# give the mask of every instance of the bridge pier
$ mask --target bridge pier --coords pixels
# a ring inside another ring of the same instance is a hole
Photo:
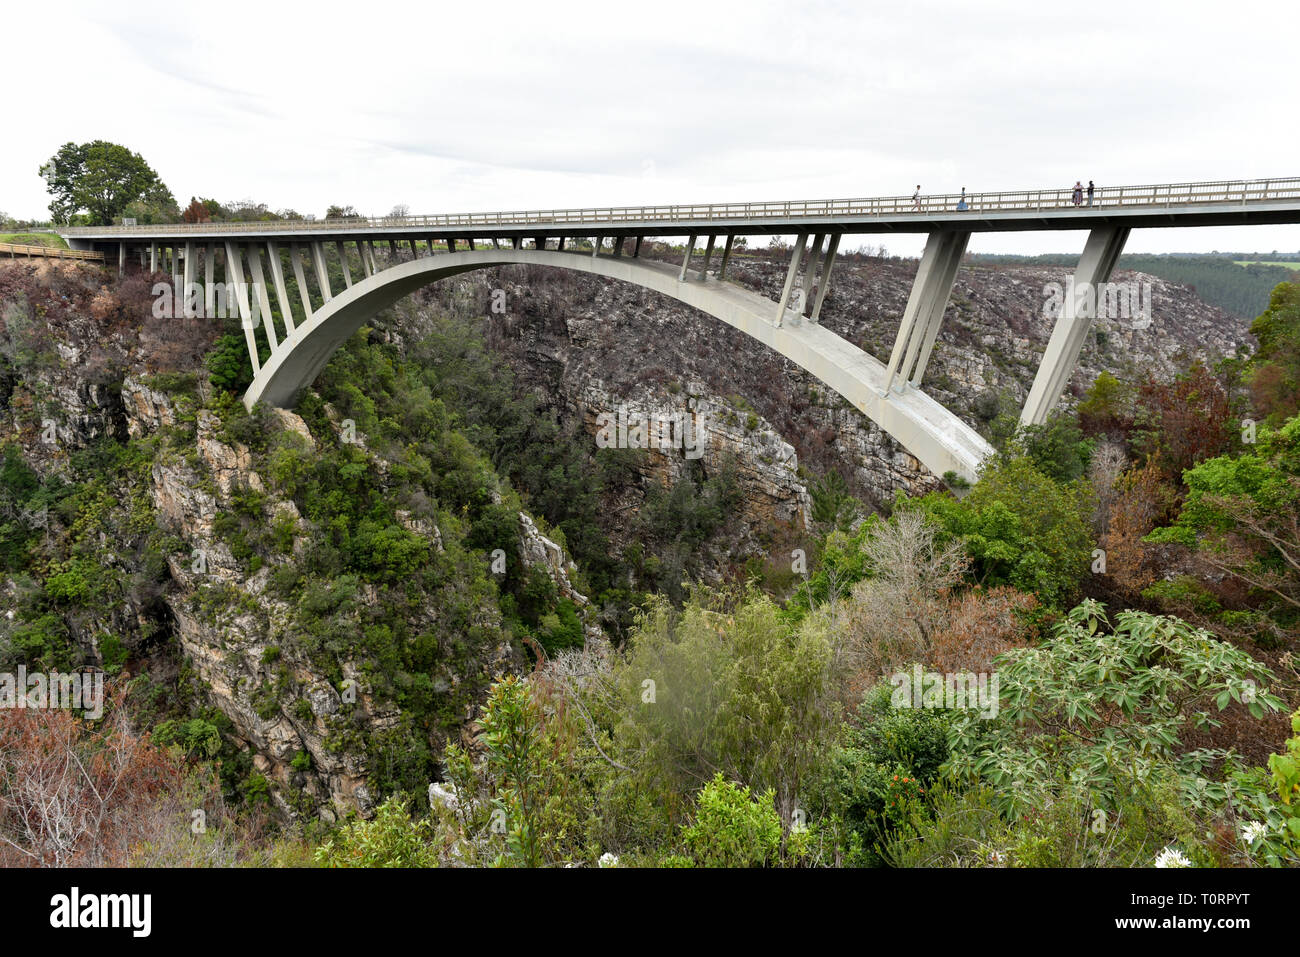
[[[679,281],[686,281],[689,267],[693,254],[695,245],[698,238],[697,234],[693,233],[689,235],[686,245],[685,253],[679,276]]]
[[[248,296],[248,287],[244,280],[240,248],[235,242],[225,241],[226,257],[226,270],[228,280],[233,280],[237,307],[243,328],[253,370],[255,375],[260,372],[261,365],[256,341]]]
[[[329,281],[323,246],[321,242],[312,242],[311,247],[311,255],[318,285],[323,301],[328,302],[332,300],[333,296]]]
[[[306,282],[299,244],[294,242],[290,244],[290,261],[298,288],[304,311],[304,323],[310,320],[313,314],[309,289]],[[362,254],[363,266],[366,258]],[[360,252],[360,243],[357,248]],[[370,275],[369,270],[366,275]]]
[[[287,289],[279,247],[275,242],[267,241],[267,249],[271,272],[277,300],[286,329],[286,337],[292,335],[295,329],[290,300]],[[338,248],[343,262],[344,274],[348,281],[349,288],[351,284],[346,256],[340,242]]]
[[[825,255],[822,262],[821,277],[818,287],[818,293],[810,315],[810,322],[815,323],[819,322],[819,314],[828,289],[832,270],[841,236],[839,232],[830,235]]]
[[[345,245],[341,240],[334,243],[341,265],[345,288],[351,288],[352,284],[352,279],[349,260]],[[278,259],[278,257],[273,257],[273,259]]]
[[[250,244],[246,251],[260,312],[262,322],[272,354],[278,349],[278,341],[261,261],[261,254],[256,244]],[[252,331],[255,339],[256,333],[255,327]]]
[[[216,312],[215,303],[215,243],[210,242],[205,245],[204,256],[204,318],[213,318]]]
[[[1130,231],[1128,227],[1111,226],[1093,229],[1089,234],[1082,256],[1073,276],[1072,294],[1065,297],[1020,419],[1022,425],[1043,425],[1064,391],[1096,314],[1096,287],[1107,282],[1124,247]]]
[[[802,280],[799,314],[805,317],[812,304],[810,294],[815,279],[825,234],[815,233],[804,268]]]
[[[775,319],[775,326],[782,327],[785,315],[808,237],[807,232],[799,232],[792,253],[782,294],[778,306]]]
[[[706,280],[712,253],[714,249],[716,238],[715,234],[710,234],[707,240],[703,263],[700,270],[700,280]]]
[[[725,277],[725,273],[730,257],[732,251],[735,238],[735,234],[728,234],[724,247],[717,277],[721,282]]]
[[[918,386],[923,375],[947,305],[955,276],[970,236],[968,230],[930,233],[913,285],[887,369],[886,390],[902,391],[907,385]],[[895,390],[895,379],[900,380]]]

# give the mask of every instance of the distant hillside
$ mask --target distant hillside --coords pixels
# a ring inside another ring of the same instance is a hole
[[[1279,254],[1235,254],[1178,255],[1129,254],[1121,257],[1118,268],[1139,271],[1191,287],[1203,301],[1241,318],[1252,319],[1265,310],[1273,288],[1280,282],[1295,278],[1300,269],[1300,260],[1292,268],[1279,264],[1282,258]],[[1070,254],[1048,254],[1037,256],[978,254],[968,258],[971,263],[995,265],[1037,265],[1070,266],[1078,260]],[[1263,259],[1275,264],[1263,265],[1257,259]]]

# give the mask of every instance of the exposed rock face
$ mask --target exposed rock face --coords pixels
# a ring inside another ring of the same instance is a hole
[[[648,452],[642,476],[665,487],[683,478],[692,461],[699,461],[706,474],[715,474],[727,466],[734,469],[744,497],[739,523],[748,538],[759,530],[779,526],[804,529],[812,522],[809,495],[797,473],[798,460],[794,448],[751,409],[730,400],[709,395],[702,382],[692,381],[675,393],[641,383],[622,393],[610,392],[600,380],[588,382],[565,412],[578,416],[599,446],[614,441],[616,447],[642,448]]]
[[[635,287],[573,273],[522,266],[471,274],[434,287],[441,306],[466,315],[483,315],[492,289],[506,290],[507,314],[493,317],[491,344],[510,362],[521,384],[566,417],[578,417],[594,435],[597,414],[628,406],[681,408],[687,398],[737,412],[747,402],[760,420],[751,433],[769,432],[817,472],[838,468],[867,501],[883,505],[899,490],[915,495],[937,486],[937,481],[904,448],[820,382],[749,337],[674,301]],[[1047,283],[1065,284],[1071,272],[1065,268],[962,266],[924,382],[926,391],[981,432],[999,411],[1016,411],[1026,398],[1054,321],[1046,315]],[[1103,369],[1125,378],[1137,367],[1170,374],[1185,357],[1213,362],[1250,343],[1247,323],[1199,300],[1190,288],[1143,274],[1120,272],[1114,282],[1149,284],[1152,324],[1099,318],[1085,345],[1064,401],[1075,401]],[[821,316],[822,324],[877,357],[888,359],[916,270],[916,261],[847,257],[837,263]],[[752,479],[747,485],[754,522],[801,511],[807,493],[790,468],[788,478],[766,460],[781,458],[767,442],[710,432],[714,447],[734,450]],[[728,277],[776,300],[785,276],[785,263],[756,257],[733,259]],[[661,456],[667,474],[672,456]]]
[[[575,590],[570,579],[570,572],[576,572],[577,566],[566,557],[563,548],[557,543],[542,534],[531,517],[524,512],[520,512],[520,555],[524,564],[531,567],[542,567],[553,581],[560,595],[572,601],[581,608],[589,603],[588,598]]]
[[[272,560],[250,575],[214,526],[242,489],[269,492],[249,449],[226,436],[214,412],[178,404],[177,398],[139,374],[128,374],[117,388],[86,381],[83,352],[59,341],[60,362],[26,375],[6,392],[6,432],[20,436],[30,462],[43,474],[60,470],[70,454],[104,436],[146,441],[192,429],[192,440],[159,441],[144,483],[156,524],[181,544],[166,557],[166,582],[148,607],[136,602],[77,622],[72,630],[87,662],[104,663],[97,639],[105,633],[120,636],[138,661],[153,654],[143,646],[172,643],[169,654],[192,667],[201,696],[231,720],[230,738],[250,756],[253,767],[269,780],[271,798],[286,815],[318,815],[330,821],[355,810],[368,815],[375,801],[366,751],[347,742],[370,738],[399,722],[399,710],[372,688],[365,661],[340,661],[341,682],[299,651],[291,633],[296,612],[267,587],[276,566]],[[494,618],[479,623],[501,640],[474,661],[482,673],[462,674],[449,666],[431,677],[435,688],[461,704],[458,721],[469,722],[477,709],[477,687],[525,664]],[[524,560],[543,564],[561,592],[581,606],[587,603],[568,579],[573,566],[559,545],[540,533],[530,517],[520,514]],[[291,554],[301,555],[306,533],[294,502],[269,493],[264,507],[271,522],[288,522],[295,531]],[[399,511],[396,516],[405,528],[443,552],[442,534],[434,522]],[[317,441],[299,415],[277,409],[277,424],[313,449]],[[374,585],[363,585],[355,615],[358,624],[382,599]],[[107,548],[105,560],[121,563],[124,577],[137,572],[121,549]],[[437,608],[428,607],[422,630],[438,632]],[[40,436],[47,416],[57,433],[46,443]],[[5,578],[0,593],[11,602],[15,583]],[[383,475],[388,463],[375,461],[376,471]]]

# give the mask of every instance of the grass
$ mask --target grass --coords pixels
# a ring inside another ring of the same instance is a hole
[[[1300,271],[1300,261],[1268,261],[1257,260],[1253,261],[1234,261],[1235,264],[1243,266],[1256,265],[1283,268],[1296,271]]]
[[[57,248],[68,248],[67,244],[58,234],[43,232],[0,234],[0,243],[42,246]]]

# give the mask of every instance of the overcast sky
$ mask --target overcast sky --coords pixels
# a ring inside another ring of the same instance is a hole
[[[107,138],[141,153],[184,205],[192,195],[259,202],[321,215],[331,202],[382,215],[401,202],[415,213],[910,194],[918,182],[926,192],[1064,187],[1093,178],[1099,186],[1300,175],[1300,72],[1293,47],[1295,3],[1093,2],[1049,7],[1038,2],[669,2],[375,2],[223,3],[6,4],[1,17],[5,74],[13,82],[5,96],[5,147],[0,152],[0,209],[19,217],[47,217],[48,196],[36,169],[65,142]],[[1300,226],[1134,231],[1128,251],[1300,250]],[[971,250],[1009,253],[1080,250],[1082,233],[975,234]],[[890,236],[861,240],[915,255],[921,238]]]

